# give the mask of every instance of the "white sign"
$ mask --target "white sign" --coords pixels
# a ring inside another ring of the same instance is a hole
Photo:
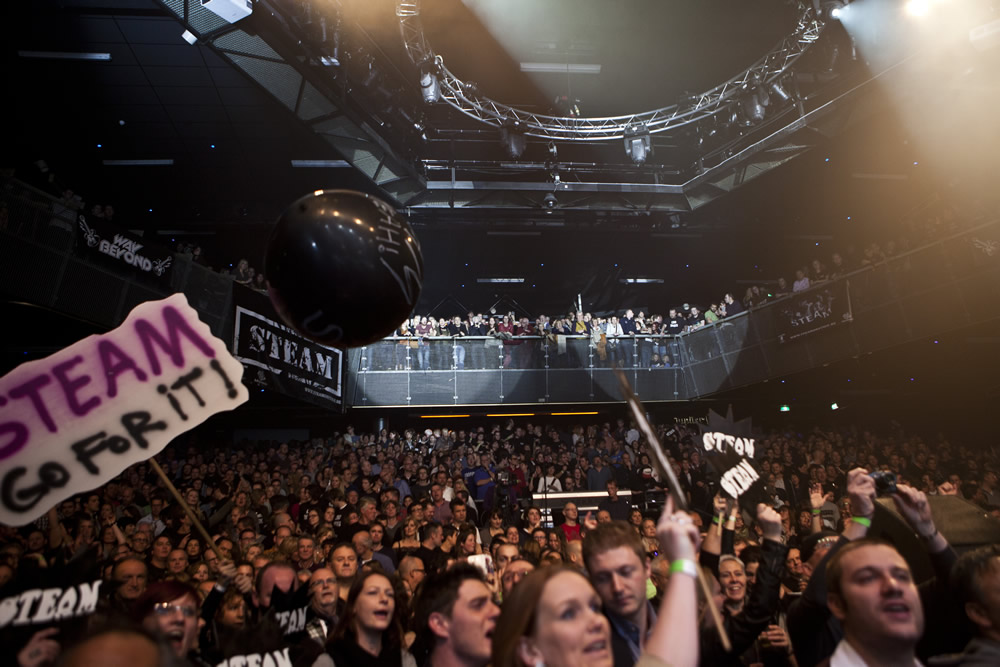
[[[102,335],[86,338],[44,359],[25,363],[0,379],[0,523],[17,526],[33,521],[62,500],[105,483],[131,465],[156,455],[176,436],[195,427],[214,414],[235,408],[249,399],[247,389],[241,382],[243,367],[211,333],[181,293],[165,299],[136,306],[120,327]]]

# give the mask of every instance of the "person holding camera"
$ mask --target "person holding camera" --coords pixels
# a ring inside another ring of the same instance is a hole
[[[832,655],[844,636],[844,629],[839,616],[832,615],[827,598],[827,565],[837,552],[849,543],[866,537],[875,513],[876,480],[865,468],[855,468],[847,474],[847,494],[850,501],[852,516],[839,537],[822,539],[824,549],[816,549],[808,564],[812,572],[809,582],[801,597],[790,605],[788,612],[788,627],[797,661],[801,665],[813,665],[821,663]],[[949,573],[957,557],[944,537],[937,529],[925,494],[904,484],[895,484],[893,479],[883,478],[883,489],[893,500],[901,516],[921,539],[933,563],[937,582],[947,582]],[[921,598],[939,595],[940,591],[928,587],[921,590]],[[926,599],[922,609],[930,608]]]

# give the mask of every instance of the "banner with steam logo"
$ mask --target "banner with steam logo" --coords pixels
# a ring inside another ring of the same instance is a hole
[[[837,281],[794,294],[777,305],[776,324],[779,339],[782,343],[835,326],[853,321],[848,281]]]

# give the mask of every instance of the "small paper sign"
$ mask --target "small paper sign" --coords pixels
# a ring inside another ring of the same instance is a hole
[[[156,455],[176,436],[200,424],[214,414],[233,409],[248,400],[248,392],[241,382],[243,367],[211,333],[181,293],[135,307],[120,327],[100,336],[90,336],[46,358],[23,364],[0,379],[0,523],[17,526],[29,523],[66,498],[104,484],[131,465]]]

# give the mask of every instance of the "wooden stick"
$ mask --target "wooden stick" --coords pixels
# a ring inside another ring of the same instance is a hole
[[[210,535],[176,488],[168,478],[165,472],[155,459],[150,458],[149,462],[162,481],[192,522],[193,527],[196,528],[208,545],[215,553],[220,561],[228,560],[219,549]]]
[[[687,501],[682,489],[655,433],[647,419],[641,403],[633,391],[625,375],[620,368],[615,368],[615,374],[619,381],[623,396],[629,406],[639,428],[645,436],[652,463],[657,467],[662,480],[666,481],[675,502],[675,507],[683,511],[688,511]],[[732,645],[724,626],[721,615],[715,604],[712,593],[701,567],[697,568],[699,586],[706,600],[706,607],[710,613],[721,643],[726,652],[731,651]]]

